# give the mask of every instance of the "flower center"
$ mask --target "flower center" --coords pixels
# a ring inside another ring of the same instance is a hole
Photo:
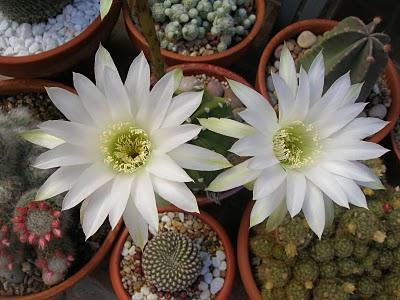
[[[291,123],[287,126],[280,129],[273,135],[273,150],[276,157],[284,168],[291,169],[295,169],[303,167],[312,162],[316,154],[320,152],[319,138],[313,126],[311,125],[306,125],[300,121],[296,121]]]
[[[104,162],[114,170],[119,173],[131,174],[144,165],[151,151],[151,143],[147,134],[143,129],[137,128],[132,124],[127,122],[118,123],[111,126],[102,133],[101,137],[101,141],[104,158]]]

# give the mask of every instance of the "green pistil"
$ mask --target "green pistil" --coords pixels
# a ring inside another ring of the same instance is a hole
[[[306,125],[300,121],[296,121],[280,129],[273,135],[273,150],[276,157],[284,168],[289,169],[297,169],[305,166],[312,162],[315,156],[320,150],[319,139],[312,125]]]
[[[132,174],[146,163],[147,160],[151,151],[151,143],[146,132],[139,128],[137,128],[130,123],[119,123],[111,126],[102,133],[101,139],[102,149],[104,156],[104,162],[118,173]]]

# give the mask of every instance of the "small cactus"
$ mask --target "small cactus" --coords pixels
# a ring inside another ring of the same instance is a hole
[[[321,50],[325,58],[325,86],[331,86],[334,81],[349,70],[352,83],[364,83],[359,97],[359,101],[364,101],[369,94],[373,86],[383,72],[388,60],[388,55],[390,38],[386,34],[374,32],[377,25],[381,22],[381,18],[375,18],[370,24],[364,24],[361,19],[352,16],[344,19],[335,26],[332,30],[325,32],[321,39],[308,51],[300,58],[298,64],[308,70],[313,60]]]
[[[202,266],[201,260],[197,246],[191,240],[185,236],[174,232],[168,232],[157,235],[149,241],[144,250],[142,260],[142,265],[144,274],[147,281],[155,286],[162,291],[173,292],[185,290],[195,282],[199,276]]]
[[[64,7],[72,1],[70,0],[20,0],[16,1],[12,0],[0,0],[0,11],[6,16],[13,21],[20,23],[34,23],[44,21],[52,17],[54,17],[63,10]]]

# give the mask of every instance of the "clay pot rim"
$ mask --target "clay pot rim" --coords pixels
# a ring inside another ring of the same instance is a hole
[[[391,141],[392,145],[392,149],[395,153],[398,160],[399,162],[400,160],[400,148],[398,144],[396,143],[395,138],[395,134],[394,129],[393,129],[390,134]]]
[[[257,72],[256,87],[259,92],[267,99],[269,99],[265,81],[266,68],[270,59],[274,52],[275,48],[285,40],[293,37],[305,30],[309,30],[318,34],[326,31],[335,26],[339,22],[325,19],[311,19],[296,22],[286,27],[276,34],[268,43],[261,56]],[[389,58],[385,71],[392,97],[392,103],[388,111],[386,118],[386,120],[390,122],[381,130],[368,139],[369,142],[379,143],[393,128],[400,112],[400,91],[399,76],[391,59]]]
[[[168,71],[178,68],[182,70],[184,74],[188,75],[205,74],[210,76],[214,76],[220,80],[225,80],[226,78],[234,80],[246,85],[252,87],[250,83],[245,79],[241,76],[223,67],[205,63],[184,63],[168,67],[167,70]],[[218,193],[218,199],[222,201],[230,197],[240,191],[244,187],[242,186],[227,191]],[[205,195],[203,191],[196,196],[196,197],[199,206],[209,205],[215,203]]]
[[[258,288],[251,269],[249,254],[249,239],[250,213],[255,201],[249,201],[243,213],[238,233],[237,244],[237,255],[239,272],[246,292],[250,300],[262,300],[261,294]]]
[[[111,14],[109,13],[102,21],[100,15],[82,32],[80,34],[69,41],[57,47],[47,51],[41,52],[37,54],[22,56],[0,56],[0,64],[5,64],[22,65],[28,63],[36,62],[52,58],[58,56],[64,52],[68,51],[73,48],[80,44],[84,44],[86,40],[98,30],[102,22],[107,22]],[[113,0],[110,11],[119,10],[120,8],[120,0]]]
[[[211,227],[211,229],[215,231],[223,246],[225,251],[227,265],[227,269],[224,284],[222,288],[215,299],[216,300],[228,300],[234,283],[236,268],[236,262],[233,247],[227,234],[223,228],[218,222],[218,221],[208,214],[202,211],[200,214],[196,213],[189,213],[173,207],[160,208],[158,213],[169,212],[182,212],[186,214],[190,214],[196,216]],[[125,227],[113,248],[109,263],[109,275],[114,292],[119,300],[130,300],[131,298],[122,285],[119,268],[121,259],[121,252],[129,233],[127,228]]]
[[[248,47],[252,42],[262,28],[265,16],[265,4],[264,0],[255,0],[256,7],[255,11],[256,17],[256,21],[253,26],[248,35],[241,41],[232,47],[219,53],[209,55],[205,56],[197,56],[193,57],[180,54],[167,50],[161,48],[161,54],[169,60],[179,61],[185,63],[204,63],[217,60],[222,60],[233,55],[238,52]],[[142,34],[137,28],[130,16],[128,4],[126,0],[124,0],[122,8],[123,15],[127,29],[141,44],[148,48],[148,44]]]
[[[122,225],[122,221],[117,225],[114,229],[108,233],[101,246],[89,261],[77,272],[60,283],[41,292],[23,296],[2,297],[2,299],[34,300],[42,300],[49,299],[61,293],[72,286],[85,277],[96,268],[106,255],[108,253],[117,237]],[[0,95],[10,95],[18,93],[41,92],[45,92],[45,87],[59,87],[74,92],[74,89],[63,84],[47,80],[31,79],[12,79],[8,80],[0,81]]]

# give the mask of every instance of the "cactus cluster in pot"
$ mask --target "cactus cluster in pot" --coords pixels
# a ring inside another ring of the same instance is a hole
[[[352,83],[364,83],[358,101],[364,101],[370,93],[374,85],[382,74],[388,61],[388,53],[390,49],[390,38],[386,33],[375,32],[376,27],[382,20],[378,17],[374,18],[369,24],[364,24],[362,20],[356,17],[352,16],[344,19],[335,26],[332,30],[326,31],[315,45],[301,56],[297,64],[303,66],[307,71],[317,54],[322,51],[325,58],[325,62],[326,66],[325,71],[325,87],[331,86],[336,79],[350,70],[350,75]]]
[[[34,23],[44,21],[55,16],[61,12],[65,6],[69,4],[72,0],[20,0],[16,1],[12,0],[0,0],[0,12],[4,14],[8,18],[16,22],[21,23]]]
[[[0,276],[13,283],[21,283],[24,279],[22,263],[31,259],[42,272],[42,279],[45,284],[50,286],[58,283],[63,280],[74,259],[74,245],[69,234],[71,222],[71,217],[69,213],[61,213],[61,204],[62,198],[56,197],[45,202],[41,201],[35,201],[36,188],[41,185],[49,174],[47,170],[34,169],[31,164],[34,158],[41,152],[40,148],[25,141],[20,137],[20,133],[34,126],[36,122],[32,118],[26,109],[18,108],[7,114],[0,114],[0,147],[2,155],[0,159],[0,251]]]
[[[272,232],[267,229],[266,221],[255,227],[250,243],[251,252],[256,256],[259,263],[255,268],[255,277],[261,289],[263,299],[276,299],[305,300],[309,299],[330,300],[367,299],[392,300],[399,299],[400,294],[400,189],[389,187],[385,190],[374,191],[368,188],[364,188],[364,192],[368,197],[368,203],[369,209],[352,206],[349,210],[335,205],[335,214],[331,225],[326,228],[320,240],[312,233],[303,216],[299,215],[291,219],[288,215],[284,222]],[[385,168],[381,161],[375,160],[371,165],[380,175],[384,174]]]

